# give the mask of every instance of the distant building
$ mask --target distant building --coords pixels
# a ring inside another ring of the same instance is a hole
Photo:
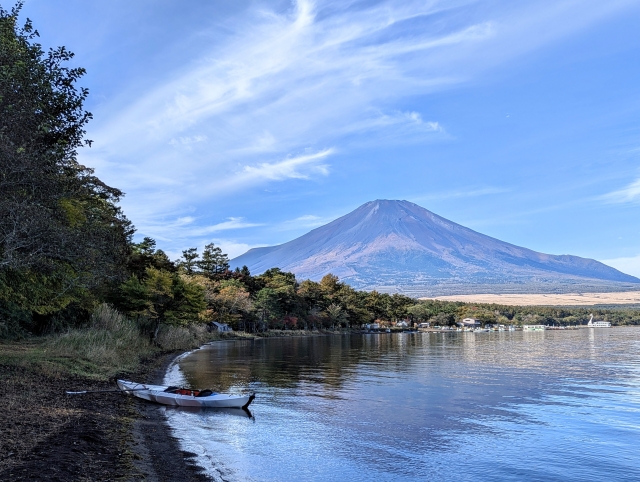
[[[229,332],[233,331],[231,327],[228,325],[223,323],[215,322],[211,322],[208,324],[209,330],[209,331],[214,332]]]
[[[469,327],[480,326],[481,322],[478,320],[474,318],[465,318],[460,322],[456,323],[460,326],[465,327]]]

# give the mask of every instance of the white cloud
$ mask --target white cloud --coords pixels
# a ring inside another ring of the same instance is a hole
[[[368,133],[369,137],[362,140],[369,145],[374,145],[381,142],[388,144],[392,142],[423,142],[429,138],[438,139],[444,138],[445,131],[438,121],[424,121],[421,114],[414,111],[386,113],[377,111],[368,117],[354,122],[343,129],[343,135],[348,135]]]
[[[465,188],[447,191],[436,192],[421,196],[411,198],[411,201],[417,203],[427,201],[474,197],[500,194],[512,191],[509,189],[497,187],[485,187],[481,188],[473,187]]]
[[[322,218],[320,216],[312,215],[304,215],[297,218],[290,222],[317,222],[317,221]]]
[[[247,188],[270,181],[283,181],[289,179],[296,179],[307,180],[319,176],[328,176],[330,167],[322,161],[334,153],[335,149],[326,149],[321,151],[287,158],[274,162],[264,162],[253,165],[245,165],[237,172],[222,179],[216,179],[209,183],[206,191],[221,195]]]
[[[328,158],[336,152],[346,153],[350,146],[383,142],[425,142],[447,134],[436,118],[411,106],[411,99],[468,82],[492,67],[586,26],[629,4],[631,0],[592,2],[585,0],[507,2],[495,7],[489,1],[484,8],[463,9],[477,0],[385,0],[370,3],[298,0],[286,11],[252,5],[220,27],[219,19],[212,20],[210,31],[200,32],[202,50],[193,57],[187,56],[154,85],[138,92],[130,91],[93,109],[96,119],[88,128],[95,147],[82,153],[84,164],[95,166],[101,178],[127,192],[122,206],[144,234],[143,227],[159,226],[169,216],[184,216],[218,196],[228,195],[256,185],[293,180],[313,180],[339,168],[328,164]]]
[[[262,163],[256,166],[245,166],[241,178],[248,180],[258,179],[279,180],[283,180],[288,178],[297,179],[309,179],[312,173],[324,175],[328,175],[328,166],[325,164],[318,164],[317,161],[326,158],[335,151],[332,149],[327,149],[317,153],[290,158],[274,163]]]
[[[622,189],[606,194],[600,197],[605,201],[612,203],[621,203],[640,202],[640,178],[639,178]]]
[[[300,216],[294,219],[282,222],[275,227],[279,231],[286,231],[310,229],[326,224],[337,218],[335,217],[323,217],[311,214]]]
[[[195,135],[193,136],[173,138],[169,141],[169,144],[175,146],[188,146],[195,143],[204,142],[207,140],[207,136],[201,135]]]
[[[203,226],[198,228],[199,232],[205,234],[227,230],[241,229],[259,226],[264,225],[261,223],[250,223],[245,221],[239,217],[235,218],[231,217],[233,218],[228,218],[228,220],[223,222],[208,226]],[[194,233],[195,236],[199,234]]]
[[[250,249],[263,246],[264,245],[252,245],[244,243],[241,243],[230,240],[221,239],[216,241],[216,245],[220,246],[223,252],[227,254],[231,260],[232,259],[245,253]]]
[[[263,245],[256,245],[244,243],[226,239],[215,238],[207,241],[194,243],[189,246],[197,247],[199,253],[202,253],[205,245],[212,242],[217,246],[221,248],[222,252],[228,255],[229,259],[232,259],[245,253],[250,249],[265,246]],[[167,250],[166,253],[171,260],[178,260],[182,255],[182,250]]]
[[[605,260],[600,261],[605,264],[615,268],[624,273],[640,278],[640,255],[633,257],[624,257]]]
[[[198,219],[191,216],[177,218],[174,221],[150,222],[137,227],[147,235],[159,240],[166,241],[179,241],[206,237],[211,234],[223,231],[242,229],[263,226],[263,223],[254,223],[248,222],[240,217],[230,217],[225,221],[211,225],[204,225],[198,224]]]

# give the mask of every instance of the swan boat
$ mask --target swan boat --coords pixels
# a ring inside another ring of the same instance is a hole
[[[202,390],[202,391],[155,385],[143,384],[125,380],[118,380],[117,385],[124,393],[132,395],[142,399],[166,405],[174,406],[193,407],[224,408],[240,408],[247,409],[255,397],[255,393],[248,395],[233,395],[216,393],[209,390]]]
[[[606,321],[602,320],[593,321],[593,314],[590,314],[590,319],[587,325],[590,328],[606,328],[611,327],[611,323]]]

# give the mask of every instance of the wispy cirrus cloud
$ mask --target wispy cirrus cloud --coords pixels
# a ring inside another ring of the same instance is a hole
[[[207,140],[207,136],[201,135],[196,135],[192,136],[173,138],[168,143],[173,146],[189,146],[195,143],[204,142]]]
[[[234,19],[234,33],[213,43],[186,69],[181,65],[181,74],[168,78],[100,124],[92,135],[97,144],[89,162],[123,180],[125,190],[137,197],[143,190],[154,191],[158,185],[180,184],[186,187],[209,172],[216,174],[210,193],[231,188],[243,189],[247,183],[278,181],[286,178],[307,179],[328,175],[328,164],[301,171],[294,160],[268,161],[264,157],[292,158],[291,153],[309,150],[321,153],[343,142],[345,137],[362,136],[428,138],[444,131],[438,120],[423,120],[424,114],[416,111],[400,112],[391,106],[394,98],[432,91],[463,79],[437,73],[437,58],[417,69],[413,59],[444,49],[476,43],[496,35],[490,21],[444,29],[412,25],[452,8],[452,4],[411,2],[401,5],[394,2],[376,2],[369,4],[318,2],[299,0],[289,10],[250,9]],[[239,164],[247,167],[240,176],[234,168]],[[156,180],[144,182],[151,170]],[[126,161],[136,158],[136,166]]]
[[[477,0],[373,0],[369,2],[296,0],[285,9],[279,1],[272,5],[249,3],[247,8],[228,18],[214,19],[199,35],[198,50],[176,57],[164,76],[140,90],[133,89],[93,110],[97,117],[88,135],[96,142],[90,152],[82,154],[85,164],[97,167],[99,175],[128,193],[123,206],[142,231],[162,225],[168,215],[175,218],[216,205],[211,202],[266,184],[291,180],[313,182],[340,168],[335,160],[353,148],[398,142],[425,142],[449,137],[448,128],[422,108],[412,106],[412,99],[470,82],[484,71],[580,28],[628,4],[632,0],[614,0],[598,3],[576,0],[516,2],[497,5]],[[465,191],[454,196],[471,195]]]
[[[640,178],[619,190],[613,191],[602,196],[600,196],[600,199],[606,202],[611,203],[640,203]]]
[[[334,220],[336,217],[328,217],[308,214],[306,215],[300,216],[294,219],[284,221],[278,224],[275,228],[278,231],[284,231],[301,230],[310,229],[324,225]]]
[[[181,251],[188,247],[196,247],[201,252],[206,244],[213,243],[221,248],[223,252],[231,258],[238,256],[255,247],[263,246],[263,244],[253,244],[240,241],[233,237],[235,233],[228,237],[222,237],[223,233],[243,230],[263,226],[263,223],[250,222],[241,217],[231,217],[221,222],[213,224],[208,224],[193,216],[185,216],[164,222],[151,222],[140,227],[141,231],[162,243],[164,247],[169,246],[166,252],[170,258],[176,260],[181,257]]]
[[[257,164],[241,166],[235,173],[230,174],[221,180],[217,179],[209,184],[208,189],[220,195],[231,193],[239,189],[245,189],[268,182],[283,181],[290,179],[307,180],[319,176],[327,176],[329,172],[329,165],[325,162],[328,157],[335,153],[335,149],[325,149],[318,152],[308,153],[271,162],[262,162]]]
[[[460,198],[468,198],[501,194],[510,192],[511,189],[499,187],[470,187],[459,189],[435,192],[417,197],[412,197],[411,200],[416,203],[427,201],[442,200]]]
[[[170,240],[180,238],[202,238],[218,232],[251,228],[265,225],[261,223],[246,222],[242,217],[230,217],[225,221],[214,224],[202,224],[198,218],[191,216],[186,216],[158,223],[152,222],[145,224],[140,228],[149,235],[160,240]]]
[[[323,160],[334,153],[334,149],[326,149],[320,152],[290,158],[274,163],[263,163],[253,166],[244,166],[242,174],[238,175],[243,183],[251,179],[256,180],[275,180],[275,181],[287,179],[309,179],[313,174],[328,175],[328,165],[317,162]]]

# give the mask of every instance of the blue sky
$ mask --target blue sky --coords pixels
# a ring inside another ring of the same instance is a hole
[[[623,0],[395,1],[138,1],[27,0],[22,16],[32,18],[45,46],[65,45],[76,54],[75,62],[88,70],[81,84],[91,89],[87,107],[94,115],[87,134],[95,144],[81,153],[82,162],[93,167],[102,179],[126,192],[122,207],[138,229],[137,237],[151,236],[175,258],[183,248],[214,242],[234,257],[250,247],[283,243],[375,199],[406,199],[470,228],[511,243],[552,254],[572,254],[601,260],[630,274],[640,274],[640,2]]]

